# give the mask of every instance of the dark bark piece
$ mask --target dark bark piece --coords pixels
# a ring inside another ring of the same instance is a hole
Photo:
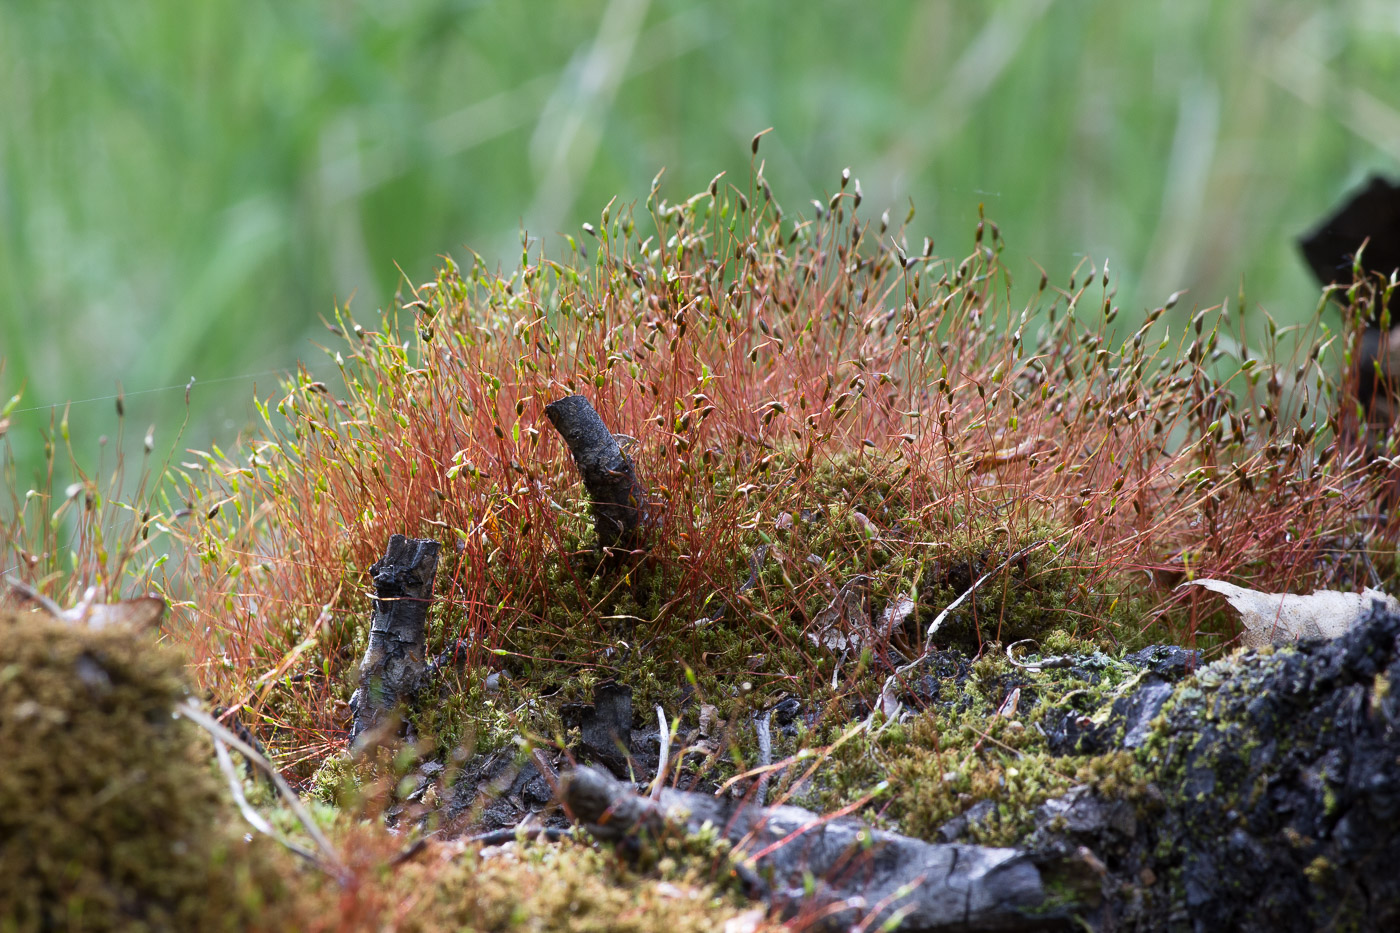
[[[585,748],[615,772],[626,767],[626,750],[630,745],[632,721],[632,690],[629,686],[613,683],[605,683],[597,686],[594,691],[594,709],[585,715],[581,725],[582,742]]]
[[[858,923],[871,930],[898,916],[897,929],[905,931],[1005,931],[1061,929],[1067,925],[1067,914],[1048,904],[1040,873],[1027,854],[1013,849],[957,844],[935,844],[875,829],[854,818],[827,819],[794,806],[759,807],[708,795],[665,789],[657,802],[639,795],[601,770],[581,766],[564,779],[561,795],[572,816],[600,838],[628,843],[669,830],[695,832],[708,822],[738,846],[733,859],[739,866],[755,855],[749,877],[762,880],[769,898],[788,915],[824,916],[816,929],[848,929]],[[815,890],[808,887],[809,878],[816,878]]]
[[[350,735],[352,746],[362,744],[386,725],[386,715],[414,697],[426,677],[426,620],[432,597],[439,550],[439,542],[396,534],[391,536],[384,556],[369,569],[376,592],[367,649],[360,665],[358,687],[349,701],[354,717]]]
[[[1351,284],[1357,250],[1366,244],[1361,256],[1361,271],[1365,277],[1386,279],[1400,268],[1400,185],[1372,175],[1366,186],[1299,240],[1299,246],[1319,282],[1326,285],[1334,283]],[[1383,437],[1400,415],[1400,327],[1393,327],[1384,335],[1379,328],[1383,301],[1373,303],[1373,315],[1357,347],[1354,367],[1357,398],[1367,416],[1369,431]],[[1394,483],[1386,495],[1391,504],[1400,498],[1400,482]]]
[[[635,739],[632,728],[632,689],[628,686],[610,681],[595,686],[592,704],[566,703],[560,707],[561,717],[567,728],[579,728],[582,740],[574,750],[581,760],[600,763],[617,775],[627,775],[632,766],[627,759]]]
[[[595,530],[600,546],[605,552],[611,548],[630,550],[636,546],[646,514],[646,494],[637,478],[634,465],[587,399],[580,395],[571,395],[547,405],[545,411],[551,423],[564,439],[583,479],[592,505]]]
[[[1363,271],[1387,277],[1400,266],[1400,186],[1378,176],[1371,176],[1366,186],[1299,240],[1300,249],[1318,280],[1324,285],[1336,282],[1347,284],[1351,282],[1356,251],[1369,239],[1362,256]]]

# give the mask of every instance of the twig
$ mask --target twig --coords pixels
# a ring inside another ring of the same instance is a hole
[[[219,736],[211,735],[219,765],[228,782],[229,789],[237,806],[247,822],[256,830],[272,838],[289,850],[320,868],[327,870],[315,853],[278,834],[268,821],[249,804],[243,791],[242,782],[227,750],[227,746]]]
[[[572,828],[565,828],[536,826],[526,828],[518,827],[495,830],[468,837],[464,840],[466,843],[487,846],[501,845],[518,840],[534,840],[542,837],[551,842],[555,842],[572,837]]]
[[[1015,648],[1024,644],[1035,644],[1035,639],[1023,639],[1009,644],[1006,650],[1008,662],[1017,668],[1035,672],[1050,669],[1070,668],[1076,659],[1066,655],[1053,656],[1033,663],[1024,663],[1017,661],[1013,654]]]
[[[240,751],[253,765],[266,773],[286,802],[289,808],[316,844],[330,873],[342,881],[348,878],[348,872],[341,857],[308,813],[298,797],[278,771],[263,755],[201,709],[191,700],[186,700],[176,706],[175,711],[206,730],[215,738]]]
[[[557,797],[559,793],[559,777],[539,747],[534,747],[531,752],[531,757],[553,794]]]
[[[654,800],[659,799],[660,793],[665,783],[669,764],[671,737],[664,710],[661,705],[657,705],[656,710],[659,724],[660,740],[659,760],[656,775],[652,783],[649,796]]]
[[[552,402],[545,407],[546,416],[564,440],[583,480],[590,500],[599,547],[605,555],[622,556],[636,547],[650,518],[647,495],[636,475],[635,465],[586,398],[580,395],[570,395]]]
[[[50,598],[31,586],[19,580],[10,579],[5,581],[14,593],[18,595],[21,600],[35,602],[45,611],[56,618],[63,618],[64,610]]]
[[[409,861],[426,848],[429,837],[425,836],[421,837],[389,859],[388,865],[392,867],[396,867]]]
[[[760,806],[767,806],[767,791],[772,772],[768,769],[772,762],[771,720],[772,710],[768,710],[755,719],[755,726],[758,743],[760,775],[757,784],[755,797]]]

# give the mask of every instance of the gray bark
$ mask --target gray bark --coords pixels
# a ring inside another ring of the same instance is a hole
[[[426,675],[426,617],[431,604],[439,549],[438,541],[391,535],[385,555],[370,568],[375,593],[368,645],[359,670],[359,684],[350,701],[354,717],[350,735],[352,746],[366,744],[387,723],[386,715],[410,701],[422,686]]]
[[[1050,906],[1039,870],[1023,850],[960,844],[935,844],[871,828],[855,818],[828,819],[794,806],[761,807],[707,795],[664,789],[658,801],[643,797],[601,770],[581,766],[565,777],[560,796],[573,817],[602,840],[628,841],[671,830],[693,833],[708,823],[736,845],[731,858],[753,881],[766,887],[765,896],[790,915],[822,913],[821,929],[848,929],[857,923],[872,931],[891,921],[902,931],[1009,931],[1055,929],[1066,923],[1066,913]]]
[[[637,544],[646,515],[646,494],[637,477],[633,461],[621,448],[585,396],[571,395],[546,405],[546,415],[565,441],[585,484],[592,506],[595,531],[600,547],[606,552],[610,549],[632,550]]]

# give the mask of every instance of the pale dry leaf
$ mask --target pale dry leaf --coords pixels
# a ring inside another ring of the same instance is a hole
[[[139,632],[153,630],[158,627],[167,609],[166,601],[159,597],[147,596],[110,603],[104,602],[100,591],[95,587],[89,587],[73,607],[63,608],[35,589],[19,581],[7,581],[11,595],[19,602],[32,604],[38,610],[68,624],[98,629],[120,626]]]
[[[1360,593],[1320,590],[1308,595],[1264,593],[1219,580],[1204,578],[1186,582],[1181,586],[1196,585],[1221,594],[1239,612],[1246,629],[1240,641],[1245,647],[1260,647],[1272,644],[1283,644],[1302,638],[1334,638],[1348,631],[1369,609],[1373,601],[1382,601],[1391,612],[1400,611],[1400,601],[1380,591],[1367,588]]]
[[[766,911],[761,908],[754,908],[735,916],[726,921],[723,928],[723,933],[755,933],[762,925],[766,917]]]
[[[159,624],[167,608],[166,602],[162,598],[149,596],[112,603],[98,603],[64,611],[63,618],[67,621],[78,624],[84,624],[93,629],[101,629],[116,626],[123,626],[138,631],[154,630]]]
[[[882,639],[888,641],[894,631],[903,627],[916,608],[916,604],[912,598],[903,594],[899,594],[887,604],[881,615],[878,629],[878,633]]]
[[[829,603],[813,620],[814,631],[808,633],[809,640],[815,645],[836,653],[860,650],[873,636],[867,597],[868,578],[864,575],[855,575],[847,581]]]

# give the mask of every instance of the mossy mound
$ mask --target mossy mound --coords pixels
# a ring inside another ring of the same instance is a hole
[[[171,712],[188,691],[177,654],[125,629],[92,630],[58,622],[43,614],[0,613],[0,794],[0,912],[5,930],[140,931],[243,929],[268,926],[270,905],[284,893],[270,852],[242,841],[232,830],[207,747],[201,750],[194,727]]]
[[[445,930],[514,931],[571,930],[580,933],[647,933],[658,930],[685,933],[720,930],[741,914],[749,914],[739,928],[756,929],[763,912],[731,892],[727,893],[704,879],[705,873],[695,866],[685,867],[683,859],[665,858],[658,867],[661,878],[638,873],[623,860],[609,853],[568,844],[536,845],[518,849],[513,846],[489,858],[464,853],[443,869],[408,867],[398,878],[404,890],[426,891],[402,920],[400,929],[420,933]]]

